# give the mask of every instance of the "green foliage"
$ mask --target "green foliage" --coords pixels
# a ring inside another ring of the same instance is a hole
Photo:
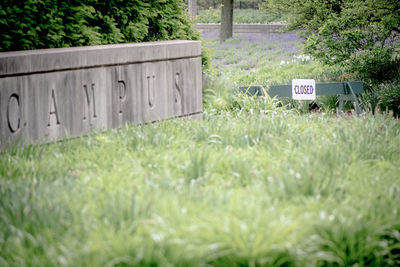
[[[196,17],[196,21],[199,23],[221,23],[221,12],[220,8],[216,8],[210,7],[209,9],[203,10],[198,11],[198,13]],[[235,20],[235,16],[233,16],[234,18]]]
[[[221,5],[222,1],[220,0],[197,0],[197,5],[199,10],[204,9],[215,8]]]
[[[260,7],[258,6],[264,1],[262,0],[238,0],[234,1],[234,8],[237,9],[249,9],[256,10]]]
[[[330,65],[339,65],[351,72],[357,72],[361,78],[367,79],[382,80],[391,79],[399,73],[399,60],[398,56],[400,17],[400,2],[395,0],[377,0],[355,1],[351,0],[313,1],[309,0],[305,1],[289,0],[281,1],[269,0],[266,7],[277,11],[288,10],[290,14],[289,28],[304,28],[307,39],[304,48],[305,52]]]
[[[153,0],[148,1],[136,0],[131,1],[117,0],[108,1],[86,0],[82,1],[76,0],[67,1],[55,0],[4,0],[1,5],[0,12],[0,51],[20,50],[44,48],[62,47],[134,42],[177,39],[199,39],[199,33],[194,30],[185,10],[183,1],[178,0],[165,0],[161,1]]]
[[[201,54],[202,61],[203,71],[206,71],[212,68],[212,60],[211,56],[210,49],[202,45],[202,49]]]
[[[398,79],[397,81],[385,83],[379,85],[379,94],[378,92],[379,99],[379,103],[380,109],[385,111],[386,110],[392,111],[395,116],[398,117],[400,116],[400,82]]]
[[[284,21],[285,17],[277,15],[273,13],[264,12],[257,9],[233,9],[233,22],[238,24],[265,23]],[[198,23],[221,23],[221,12],[220,8],[213,8],[211,7],[207,9],[199,11],[196,19]]]
[[[238,23],[264,23],[281,22],[286,20],[287,19],[283,16],[278,16],[275,14],[264,12],[260,10],[248,9],[242,9],[238,10],[234,10],[234,21]]]
[[[364,109],[371,112],[375,114],[377,111],[384,112],[392,112],[395,117],[400,117],[400,79],[396,78],[395,80],[378,83],[373,83],[373,81],[364,84],[365,89],[365,93],[360,95],[361,103]]]

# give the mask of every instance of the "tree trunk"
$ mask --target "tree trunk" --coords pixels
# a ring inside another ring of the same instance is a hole
[[[197,0],[188,0],[188,8],[189,14],[193,19],[197,14]]]
[[[223,5],[221,11],[221,16],[220,37],[220,42],[224,42],[227,39],[232,37],[233,19],[233,0],[223,0]]]

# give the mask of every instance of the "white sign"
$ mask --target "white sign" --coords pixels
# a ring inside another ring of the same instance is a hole
[[[315,80],[311,79],[293,79],[292,82],[292,98],[295,100],[314,100],[316,99]]]

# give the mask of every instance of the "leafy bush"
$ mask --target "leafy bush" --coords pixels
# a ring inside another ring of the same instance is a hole
[[[377,83],[373,83],[373,81],[364,84],[364,88],[365,92],[360,96],[360,100],[364,110],[371,112],[375,114],[377,111],[386,112],[392,112],[394,116],[399,117],[400,115],[400,77],[392,81]]]
[[[381,110],[388,110],[393,112],[394,116],[399,117],[400,115],[400,81],[396,81],[398,82],[392,82],[381,84],[378,96],[379,96],[379,105]]]
[[[393,78],[398,72],[399,61],[398,54],[400,19],[400,2],[391,0],[344,0],[336,0],[330,1],[320,0],[316,1],[312,0],[301,1],[293,0],[270,0],[262,7],[279,12],[290,12],[289,29],[299,28],[305,29],[304,34],[307,38],[304,48],[307,53],[329,65],[339,65],[351,72],[357,72],[362,79],[370,78],[376,80],[385,80]]]
[[[199,34],[193,28],[185,10],[183,1],[177,0],[165,0],[161,1],[153,0],[148,1],[140,0],[129,1],[119,0],[102,1],[92,0],[72,0],[68,1],[56,0],[4,0],[0,9],[0,51],[21,50],[43,48],[63,47],[147,41],[178,39],[199,39]]]

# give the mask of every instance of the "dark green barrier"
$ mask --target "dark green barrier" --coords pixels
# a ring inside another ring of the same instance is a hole
[[[343,107],[344,101],[352,101],[355,108],[357,114],[361,114],[362,110],[357,99],[356,94],[360,94],[364,92],[363,87],[363,83],[358,81],[351,82],[343,82],[321,83],[316,83],[316,95],[339,95],[339,110],[343,112]],[[261,86],[243,86],[239,88],[239,92],[251,95],[264,96],[266,92],[271,98],[276,97],[292,97],[292,85],[290,84],[288,85],[281,85]]]

